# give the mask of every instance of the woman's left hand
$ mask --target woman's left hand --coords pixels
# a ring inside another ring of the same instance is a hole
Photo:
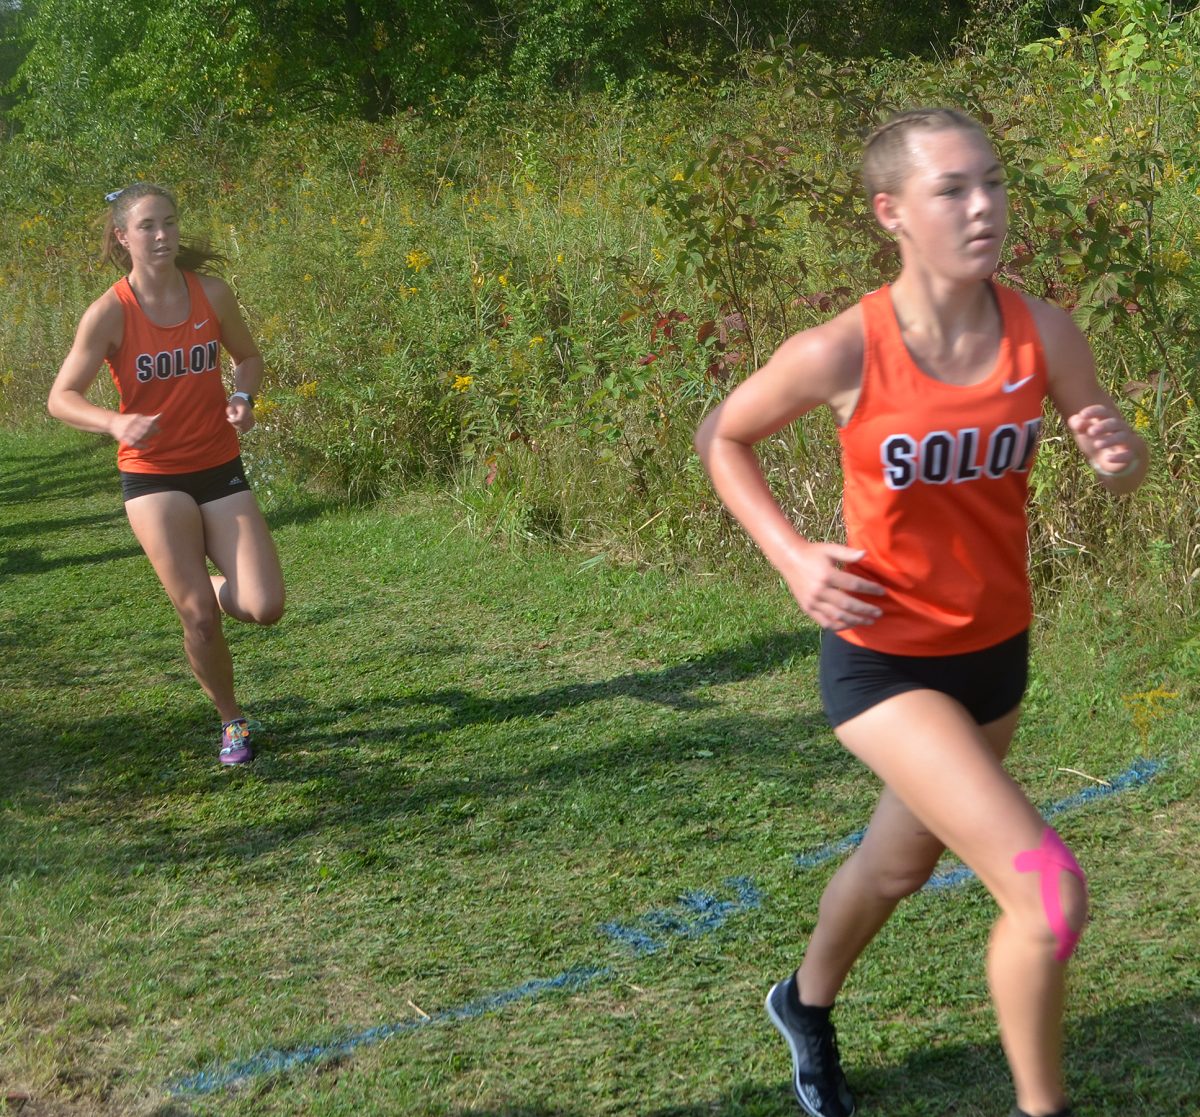
[[[247,433],[255,424],[255,419],[253,406],[241,396],[227,400],[226,413],[228,421],[239,433]]]
[[[1093,404],[1068,417],[1068,425],[1076,437],[1077,443],[1093,468],[1099,472],[1111,475],[1120,473],[1137,460],[1140,440],[1116,408],[1100,404]]]

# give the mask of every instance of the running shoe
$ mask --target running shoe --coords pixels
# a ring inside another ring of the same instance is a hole
[[[772,1023],[787,1042],[792,1056],[794,1093],[801,1108],[812,1117],[854,1117],[855,1103],[841,1068],[835,1029],[826,1012],[818,1009],[807,1014],[789,995],[793,979],[789,977],[774,985],[766,997],[766,1011]]]
[[[221,765],[236,765],[248,763],[254,759],[254,752],[251,745],[249,728],[246,719],[240,718],[229,722],[222,727],[222,745],[219,755]]]

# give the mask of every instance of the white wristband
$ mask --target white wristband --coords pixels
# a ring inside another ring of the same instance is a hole
[[[1111,471],[1103,469],[1093,463],[1092,467],[1095,473],[1102,477],[1109,478],[1118,478],[1126,476],[1135,471],[1141,463],[1141,458],[1136,455],[1123,467],[1116,471]]]

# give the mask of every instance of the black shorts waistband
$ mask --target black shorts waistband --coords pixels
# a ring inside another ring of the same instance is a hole
[[[148,494],[166,492],[180,492],[192,497],[198,505],[214,501],[250,489],[240,455],[225,463],[203,470],[178,474],[155,474],[120,471],[122,498],[126,502]]]
[[[889,698],[906,691],[929,689],[944,693],[962,704],[978,725],[984,725],[1005,715],[1020,704],[1027,684],[1029,632],[1025,630],[999,643],[979,651],[941,656],[906,656],[880,652],[853,644],[834,633],[823,632],[819,666],[820,693],[828,720],[834,728]]]

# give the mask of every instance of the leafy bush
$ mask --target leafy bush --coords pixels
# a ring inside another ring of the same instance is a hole
[[[1198,276],[1192,233],[1197,217],[1196,18],[1146,0],[1114,0],[1098,5],[1083,32],[1066,31],[1019,54],[974,46],[936,64],[882,59],[867,68],[804,51],[751,58],[746,81],[705,91],[687,83],[665,98],[584,97],[556,107],[530,101],[499,127],[492,107],[469,119],[394,117],[379,123],[274,122],[244,134],[204,131],[196,149],[78,139],[53,145],[24,134],[5,145],[0,267],[0,405],[11,419],[35,417],[82,306],[113,279],[90,263],[103,191],[136,175],[179,184],[185,230],[207,234],[230,255],[230,275],[268,360],[255,450],[336,491],[369,500],[403,484],[451,487],[470,516],[509,536],[550,535],[644,562],[705,564],[750,551],[741,533],[719,511],[689,445],[700,416],[790,333],[822,320],[894,275],[896,262],[855,182],[861,134],[894,108],[917,103],[958,103],[988,123],[1014,181],[1007,281],[1074,309],[1096,348],[1101,377],[1154,447],[1154,471],[1136,502],[1113,502],[1098,490],[1059,429],[1049,428],[1035,480],[1033,545],[1037,574],[1047,586],[1116,548],[1183,587],[1200,565],[1195,306]],[[838,534],[837,442],[828,419],[815,416],[760,448],[770,486],[805,533],[827,538]]]

